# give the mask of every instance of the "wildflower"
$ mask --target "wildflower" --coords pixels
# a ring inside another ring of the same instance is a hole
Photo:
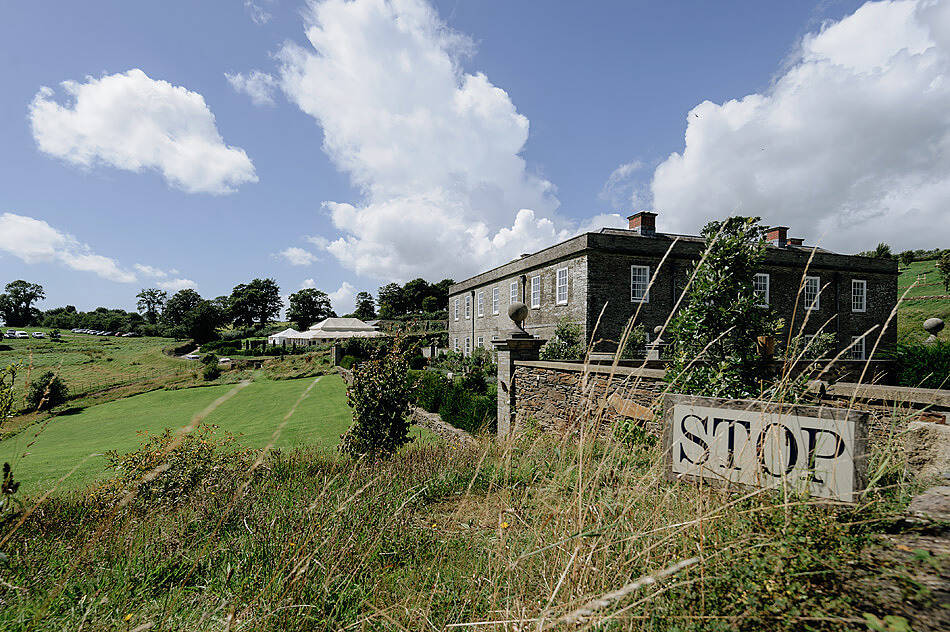
[[[295,546],[295,543],[294,542],[290,542],[289,545],[290,546]]]
[[[503,521],[500,525],[502,529],[508,529],[510,526],[508,522],[507,521]]]
[[[130,613],[126,615],[125,615],[123,619],[126,623],[127,622],[131,619],[133,615]]]
[[[434,523],[431,525],[433,529],[437,527],[437,523]]]

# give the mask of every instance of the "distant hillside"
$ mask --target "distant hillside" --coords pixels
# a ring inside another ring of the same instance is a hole
[[[935,267],[936,260],[914,262],[908,267],[901,266],[901,272],[898,282],[898,298],[905,297],[900,302],[898,313],[898,339],[903,342],[922,342],[928,335],[922,330],[922,324],[927,318],[938,317],[950,322],[950,292],[947,292]]]

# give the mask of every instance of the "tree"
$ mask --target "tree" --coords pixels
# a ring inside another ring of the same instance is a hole
[[[432,294],[432,288],[426,280],[421,278],[416,278],[406,283],[403,287],[403,296],[405,303],[405,309],[406,313],[413,313],[423,311],[423,302],[425,298]]]
[[[174,294],[166,303],[163,311],[162,318],[168,326],[177,327],[184,326],[190,314],[196,310],[198,306],[203,300],[201,296],[193,289],[182,289]]]
[[[379,309],[379,316],[385,319],[394,318],[406,314],[406,302],[402,286],[395,283],[391,283],[379,288],[377,295],[377,302]]]
[[[666,378],[674,392],[719,397],[741,398],[758,395],[758,382],[763,376],[764,364],[756,349],[756,336],[769,334],[775,331],[774,317],[769,309],[760,307],[761,299],[755,292],[754,277],[766,255],[765,231],[756,217],[731,217],[722,222],[711,222],[704,227],[702,234],[707,243],[704,259],[698,262],[685,306],[673,317],[667,331],[673,354]]]
[[[26,326],[35,320],[39,315],[39,311],[32,308],[34,302],[45,299],[45,292],[41,285],[27,282],[22,279],[8,283],[5,287],[5,293],[0,295],[0,312],[6,324],[12,326]]]
[[[425,297],[422,301],[422,311],[426,313],[430,313],[438,311],[439,307],[439,298],[430,295]]]
[[[262,326],[278,316],[283,305],[279,292],[279,288],[274,279],[254,279],[248,284],[240,284],[234,287],[230,296],[229,309],[230,316],[236,326],[250,326],[256,321]]]
[[[438,299],[438,305],[435,311],[440,310],[447,310],[449,298],[448,299],[449,287],[455,283],[453,279],[443,279],[432,286],[432,295]]]
[[[162,320],[168,329],[169,333],[177,337],[190,337],[199,343],[213,340],[216,336],[216,329],[226,324],[226,316],[215,302],[205,300],[195,291],[191,289],[182,289],[167,300],[162,316]]]
[[[884,242],[878,244],[872,256],[875,258],[886,259],[893,259],[890,246]]]
[[[348,403],[353,409],[353,424],[341,438],[339,449],[342,453],[355,457],[393,454],[401,446],[409,441],[409,418],[412,384],[408,374],[409,367],[401,340],[397,338],[387,352],[377,348],[372,359],[362,363],[353,371],[353,382],[347,392]]]
[[[901,252],[899,256],[900,263],[906,267],[909,267],[915,260],[915,252],[912,250],[906,250]]]
[[[313,288],[306,288],[290,295],[287,317],[297,325],[298,329],[307,329],[310,325],[336,315],[332,308],[329,296],[323,291]]]
[[[950,252],[945,252],[940,258],[935,265],[941,276],[946,290],[950,292]]]
[[[167,292],[155,288],[147,289],[143,289],[135,296],[138,298],[137,307],[138,311],[144,315],[149,324],[155,325],[167,300]]]
[[[375,302],[372,296],[369,292],[362,291],[357,293],[355,300],[355,313],[356,317],[362,320],[367,320],[376,318]]]

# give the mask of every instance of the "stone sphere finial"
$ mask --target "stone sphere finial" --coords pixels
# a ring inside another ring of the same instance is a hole
[[[924,321],[923,325],[923,329],[928,333],[932,335],[937,335],[944,328],[945,324],[943,320],[935,317],[936,318],[930,318]]]
[[[523,302],[515,302],[510,305],[508,309],[508,316],[517,326],[522,331],[524,331],[523,324],[527,317],[528,313],[528,308]]]
[[[930,318],[924,321],[923,328],[930,335],[924,344],[931,345],[937,342],[937,334],[944,328],[945,324],[942,319],[934,317],[935,318]]]

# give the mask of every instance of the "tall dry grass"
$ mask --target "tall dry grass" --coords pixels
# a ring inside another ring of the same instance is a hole
[[[732,489],[666,480],[661,449],[655,442],[621,443],[601,418],[607,404],[592,393],[566,420],[564,432],[544,433],[530,425],[502,444],[488,435],[469,447],[431,444],[410,445],[388,460],[354,462],[329,452],[268,450],[227,460],[187,491],[172,497],[137,499],[134,486],[121,496],[89,491],[26,499],[27,513],[7,520],[0,530],[0,628],[14,630],[528,630],[816,630],[865,629],[865,613],[881,614],[868,595],[850,591],[847,583],[870,540],[895,526],[913,488],[885,445],[872,455],[871,488],[855,506],[821,502],[783,490]],[[275,432],[295,411],[275,411]],[[170,452],[187,439],[184,434],[163,448]],[[156,466],[146,476],[164,475]]]

